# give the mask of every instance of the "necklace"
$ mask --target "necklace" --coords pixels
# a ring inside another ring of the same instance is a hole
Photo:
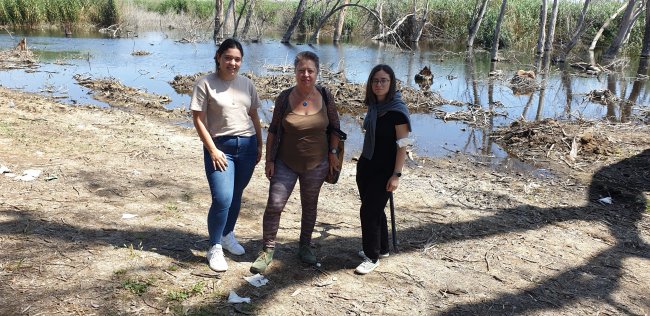
[[[310,99],[314,92],[314,91],[313,87],[311,91],[306,97],[304,97],[296,90],[297,95],[303,99],[302,106],[303,104],[303,108],[304,107],[308,106],[309,102]]]

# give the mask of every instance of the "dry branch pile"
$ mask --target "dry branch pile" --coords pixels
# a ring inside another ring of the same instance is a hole
[[[596,89],[598,90],[593,90],[588,93],[587,97],[589,101],[598,103],[606,105],[617,101],[618,100],[616,96],[609,90],[608,89],[600,90]]]
[[[546,119],[541,121],[529,122],[515,121],[510,126],[500,128],[493,132],[491,137],[511,154],[525,161],[536,162],[559,160],[574,168],[579,169],[584,166],[616,153],[618,149],[615,143],[608,138],[604,127],[605,123],[584,121],[568,122],[562,122],[552,119]]]
[[[31,50],[23,50],[12,49],[0,51],[0,69],[4,70],[13,69],[32,69],[39,68],[38,61],[35,56]]]
[[[320,84],[330,90],[335,98],[340,112],[355,115],[364,113],[366,109],[363,103],[365,95],[365,85],[348,82],[342,73],[322,70],[320,74]],[[255,82],[260,99],[273,99],[282,91],[295,85],[294,75],[285,73],[292,71],[291,67],[283,66],[278,70],[283,74],[259,76],[249,73],[242,74]],[[446,104],[459,105],[464,105],[465,103],[458,101],[452,101],[446,100],[436,93],[431,91],[424,91],[401,85],[400,82],[399,86],[404,100],[412,112],[427,113],[433,111],[435,107]],[[169,84],[179,93],[185,93],[190,94],[195,81],[207,73],[199,73],[192,75],[177,75]]]
[[[145,108],[163,111],[167,111],[164,106],[172,100],[168,97],[150,93],[131,87],[125,86],[117,80],[112,78],[95,79],[76,74],[73,78],[81,85],[94,91],[93,97],[98,100],[114,106],[134,108]]]
[[[502,113],[497,111],[493,108],[485,109],[479,106],[468,104],[466,110],[452,112],[448,112],[438,109],[434,110],[436,117],[446,122],[449,121],[462,121],[474,127],[485,127],[490,126],[492,118],[496,116],[507,116],[507,113]]]
[[[192,94],[193,86],[197,79],[203,76],[209,74],[206,72],[201,72],[191,75],[176,75],[173,80],[168,83],[174,88],[177,93],[182,94]]]

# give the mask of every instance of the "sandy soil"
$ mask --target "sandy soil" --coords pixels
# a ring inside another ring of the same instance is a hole
[[[210,271],[204,257],[207,244],[206,217],[210,195],[202,167],[200,141],[191,128],[169,122],[169,116],[114,109],[66,106],[40,96],[0,88],[0,163],[18,176],[30,168],[43,171],[37,179],[29,182],[0,174],[0,315],[94,314],[99,315],[133,314],[230,315],[239,313],[261,315],[436,315],[498,314],[555,315],[647,315],[650,311],[650,213],[646,202],[650,186],[650,135],[647,126],[607,130],[610,152],[589,157],[588,163],[548,163],[549,172],[526,172],[506,164],[496,166],[482,161],[480,157],[458,156],[410,161],[395,197],[399,250],[383,260],[376,271],[363,277],[352,272],[360,260],[355,253],[360,249],[359,201],[354,180],[354,161],[346,161],[339,184],[323,186],[313,246],[323,265],[319,268],[301,264],[296,257],[300,218],[298,191],[291,197],[282,219],[275,260],[267,274],[270,283],[257,289],[243,279],[261,244],[261,220],[269,186],[260,163],[247,190],[236,231],[247,253],[240,257],[228,256],[229,270],[220,274]],[[230,304],[226,300],[230,291],[251,299],[251,304]],[[597,203],[598,198],[613,197],[613,205]],[[127,214],[138,215],[129,219],[122,218]]]

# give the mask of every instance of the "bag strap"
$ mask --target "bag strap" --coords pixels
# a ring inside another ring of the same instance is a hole
[[[327,130],[326,133],[329,134],[332,132],[335,132],[339,138],[340,141],[345,141],[347,138],[347,134],[339,129],[333,127],[328,124]],[[317,88],[323,97],[323,101],[325,102],[325,106],[328,107],[329,100],[328,98],[328,94],[326,88],[322,86],[317,86]]]

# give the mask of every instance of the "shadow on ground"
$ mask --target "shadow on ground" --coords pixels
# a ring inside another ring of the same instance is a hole
[[[637,226],[646,211],[647,202],[644,192],[650,191],[650,148],[639,154],[603,168],[595,173],[589,187],[587,203],[581,207],[538,208],[530,206],[523,212],[521,208],[504,209],[493,215],[471,221],[449,224],[429,223],[401,231],[401,238],[412,238],[424,231],[436,232],[438,244],[462,240],[476,239],[503,233],[534,230],[563,221],[577,220],[605,223],[613,237],[611,246],[595,255],[585,263],[538,282],[536,286],[480,302],[452,306],[440,314],[454,315],[494,313],[499,314],[526,314],[535,312],[552,311],[572,304],[582,299],[604,300],[623,314],[635,314],[627,307],[618,303],[612,296],[620,285],[623,261],[629,258],[641,258],[650,259],[650,246],[642,240]],[[142,240],[143,250],[155,252],[187,263],[204,262],[204,257],[194,255],[189,249],[197,249],[197,243],[206,239],[204,235],[191,234],[177,229],[115,230],[87,229],[59,222],[45,222],[30,216],[31,211],[3,205],[0,211],[14,219],[0,224],[0,231],[4,235],[34,235],[44,238],[73,242],[81,248],[88,243],[113,245],[117,247]],[[295,256],[287,246],[276,258],[271,277],[275,286],[267,288],[264,294],[255,299],[262,302],[273,297],[274,293],[282,288],[314,279],[324,272],[330,272],[353,268],[356,260],[347,255],[341,258],[329,257],[323,261],[323,271],[312,269],[297,269]],[[331,236],[314,240],[323,248],[348,249],[347,253],[354,253],[360,243],[358,237],[352,238]],[[603,205],[596,202],[600,197],[611,196],[615,203],[610,205]],[[248,249],[259,249],[259,240],[243,245]],[[248,284],[234,290],[239,293],[250,291]],[[243,260],[253,261],[255,254],[250,250]],[[318,227],[326,236],[329,227]],[[420,251],[416,246],[402,252]],[[0,293],[1,297],[10,297],[8,293]],[[2,291],[10,290],[3,286]]]

